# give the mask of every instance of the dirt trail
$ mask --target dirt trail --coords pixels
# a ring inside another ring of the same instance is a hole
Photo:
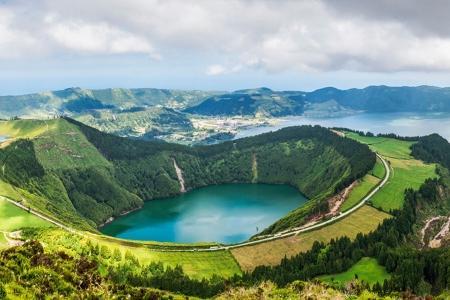
[[[13,247],[17,246],[21,246],[24,242],[25,241],[20,240],[21,236],[21,231],[9,232],[0,231],[1,234],[3,234],[7,242],[8,246]]]
[[[432,248],[437,248],[441,246],[442,240],[445,236],[449,234],[450,228],[450,217],[448,217],[446,222],[441,228],[441,229],[434,237],[429,243],[429,247]]]
[[[182,173],[182,171],[177,164],[175,160],[176,159],[173,159],[174,167],[176,171],[177,176],[180,186],[180,191],[181,193],[185,193],[186,191],[185,186],[185,182]]]
[[[330,210],[329,211],[326,215],[327,216],[335,216],[339,211],[339,209],[344,202],[348,197],[350,193],[357,184],[359,182],[355,181],[351,184],[351,185],[347,187],[342,191],[328,200]]]
[[[432,223],[435,221],[439,220],[445,217],[441,216],[436,216],[431,218],[430,218],[426,220],[424,227],[422,228],[420,232],[421,232],[421,240],[423,245],[426,246],[425,241],[425,235],[426,231],[431,224]]]

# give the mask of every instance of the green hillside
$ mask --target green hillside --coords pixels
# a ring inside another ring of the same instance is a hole
[[[439,165],[439,179],[422,180],[420,173],[434,175],[435,164],[425,164],[409,154],[408,148],[422,142],[421,155],[427,155],[428,162],[444,164],[448,160],[447,143],[436,143],[429,149],[422,139],[416,144],[383,137],[361,137],[369,146],[339,136],[324,128],[307,126],[287,128],[280,131],[212,146],[189,147],[175,144],[131,140],[105,134],[70,119],[57,119],[46,122],[28,121],[0,122],[1,132],[10,138],[0,149],[0,194],[15,200],[80,229],[94,230],[102,218],[148,199],[171,193],[179,193],[179,186],[173,165],[174,159],[183,171],[188,188],[223,182],[252,182],[289,183],[310,197],[306,210],[296,210],[287,217],[293,223],[276,223],[288,227],[301,221],[302,216],[321,209],[325,198],[356,180],[360,180],[348,199],[350,206],[357,202],[383,175],[370,148],[383,154],[393,169],[393,177],[377,194],[383,195],[381,206],[391,199],[400,204],[392,216],[366,204],[347,217],[315,230],[259,244],[229,250],[207,251],[200,249],[211,245],[197,245],[198,251],[165,243],[137,242],[116,239],[81,231],[75,233],[53,228],[45,228],[48,224],[33,217],[24,210],[18,212],[8,205],[4,206],[3,215],[9,221],[15,216],[21,217],[2,230],[9,231],[22,229],[21,240],[32,240],[19,247],[7,247],[7,235],[0,236],[0,247],[7,249],[0,252],[0,294],[18,298],[61,297],[127,297],[133,299],[175,299],[186,296],[226,299],[253,299],[256,295],[284,299],[303,297],[340,297],[367,298],[398,297],[398,292],[407,290],[417,295],[441,295],[445,300],[448,283],[448,248],[417,250],[414,246],[423,223],[431,216],[448,212],[448,171]],[[328,284],[298,282],[318,277],[333,282]],[[402,187],[421,187],[416,191],[396,192]],[[408,176],[395,177],[402,167]],[[426,230],[428,237],[440,228]],[[395,190],[390,199],[386,193]]]
[[[287,128],[276,132],[217,145],[191,147],[161,142],[147,142],[122,138],[101,132],[71,119],[56,119],[47,121],[20,120],[0,122],[0,132],[11,138],[10,144],[0,150],[0,159],[3,163],[0,180],[12,187],[10,193],[3,195],[12,197],[70,224],[93,229],[110,218],[143,205],[143,201],[180,194],[180,187],[174,166],[174,160],[182,170],[187,190],[212,184],[240,182],[254,182],[252,165],[253,159],[257,160],[257,183],[286,183],[296,187],[311,200],[308,208],[320,209],[321,200],[368,172],[375,162],[375,157],[366,146],[338,136],[324,128],[307,126]],[[302,214],[291,223],[296,225],[306,214]]]
[[[394,139],[385,137],[363,136],[353,132],[347,132],[346,136],[368,145],[372,150],[377,152],[384,156],[388,161],[392,170],[392,175],[385,187],[371,199],[372,204],[376,207],[388,212],[392,210],[401,208],[403,204],[403,196],[405,189],[409,188],[418,189],[424,183],[426,179],[437,177],[436,170],[436,165],[431,163],[426,163],[417,159],[411,155],[411,148],[415,149],[417,142]]]
[[[186,109],[185,112],[203,115],[240,115],[263,116],[274,116],[299,115],[303,113],[303,101],[299,101],[294,97],[288,97],[279,92],[275,92],[267,88],[261,88],[255,89],[242,90],[227,94],[212,96],[201,103],[195,106]],[[294,94],[297,95],[302,93],[300,92]]]

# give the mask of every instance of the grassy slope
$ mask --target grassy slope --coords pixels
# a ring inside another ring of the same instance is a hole
[[[371,149],[386,157],[391,157],[401,159],[411,159],[411,152],[410,147],[415,142],[408,141],[404,141],[391,138],[379,137],[371,137],[361,136],[356,133],[350,132],[345,132],[345,136],[354,139],[364,144],[368,144]]]
[[[33,138],[42,134],[48,129],[47,124],[52,121],[36,120],[18,120],[13,122],[9,121],[0,121],[0,135],[4,135],[10,138]]]
[[[351,208],[357,204],[379,183],[380,179],[369,174],[365,176],[364,176],[352,190],[347,198],[340,208],[340,211],[343,212]]]
[[[435,172],[436,164],[426,164],[421,161],[415,159],[410,155],[411,151],[410,148],[413,142],[406,141],[402,141],[394,139],[381,137],[364,137],[354,133],[346,133],[346,136],[361,142],[368,144],[371,149],[386,157],[390,164],[392,170],[390,179],[383,189],[373,197],[371,201],[374,206],[388,212],[391,210],[400,208],[403,203],[403,198],[404,190],[408,188],[418,189],[425,179],[437,176]]]
[[[45,169],[49,170],[58,169],[73,169],[74,167],[81,168],[87,168],[92,166],[99,167],[105,167],[107,168],[112,166],[85,137],[77,127],[62,119],[57,119],[48,121],[48,130],[44,132],[34,140],[35,150],[39,161]]]
[[[8,243],[3,232],[0,232],[0,250],[4,248],[8,247]]]
[[[33,138],[34,143],[38,154],[37,158],[44,167],[51,170],[69,168],[75,166],[82,168],[97,166],[108,168],[110,164],[86,139],[76,126],[63,120],[59,119],[46,121],[24,120],[12,122],[0,122],[0,133],[14,139],[19,138]],[[123,254],[128,250],[139,258],[142,263],[148,263],[152,261],[162,261],[170,266],[182,265],[187,274],[196,277],[211,276],[214,272],[226,277],[240,272],[239,266],[229,252],[224,251],[218,252],[188,252],[184,253],[151,251],[142,246],[125,246],[121,243],[112,239],[108,241],[99,238],[96,242],[107,245],[113,249],[118,247]],[[0,225],[0,230],[11,231],[16,230],[24,226],[33,227],[45,227],[50,225],[46,222],[4,201],[0,201],[0,217],[2,221]],[[40,196],[34,195],[24,190],[12,186],[6,182],[0,181],[0,195],[4,196],[34,207],[43,208],[48,201]],[[67,236],[64,232],[57,230],[58,234],[53,235],[47,241],[58,241],[58,236]]]
[[[260,265],[274,265],[279,264],[282,259],[286,256],[290,257],[300,252],[306,251],[310,249],[315,241],[329,242],[331,240],[345,235],[354,239],[359,232],[366,233],[375,230],[384,219],[389,217],[389,215],[369,206],[365,205],[347,217],[328,226],[312,231],[293,236],[264,243],[232,249],[231,251],[236,258],[243,270],[251,270]]]
[[[383,284],[384,280],[390,278],[390,276],[387,272],[383,266],[379,265],[376,259],[367,257],[364,257],[358,262],[354,265],[348,270],[342,273],[336,274],[327,275],[318,277],[322,281],[334,284],[341,286],[345,285],[346,283],[355,279],[355,275],[357,275],[359,280],[363,280],[371,286],[377,282]]]
[[[38,238],[43,243],[51,250],[63,250],[75,255],[77,250],[77,245],[84,244],[88,242],[108,247],[112,253],[117,248],[121,253],[123,258],[126,252],[133,254],[138,259],[141,264],[148,264],[151,262],[162,262],[166,265],[173,267],[177,265],[182,266],[187,275],[196,278],[210,277],[214,274],[220,275],[226,277],[241,273],[239,266],[229,251],[199,252],[167,252],[152,250],[144,246],[137,244],[134,245],[130,244],[125,245],[118,242],[93,235],[86,235],[82,237],[77,235],[73,235],[59,229],[46,230],[39,234]]]
[[[372,175],[380,179],[383,179],[385,175],[385,169],[383,165],[383,164],[379,158],[377,158],[376,163],[372,171],[371,175]]]
[[[10,232],[13,231],[18,230],[24,227],[33,227],[37,228],[48,227],[53,227],[50,223],[43,220],[23,210],[4,200],[0,199],[0,231],[6,231]]]

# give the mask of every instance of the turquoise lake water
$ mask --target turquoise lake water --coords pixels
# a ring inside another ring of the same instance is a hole
[[[186,243],[191,242],[212,242],[233,243],[245,241],[250,237],[270,225],[293,209],[302,205],[308,200],[294,188],[286,185],[248,184],[225,184],[206,187],[194,190],[176,197],[147,201],[142,209],[118,218],[101,229],[104,234],[127,239],[160,241]]]

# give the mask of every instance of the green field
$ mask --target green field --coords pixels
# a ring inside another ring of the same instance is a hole
[[[0,250],[7,247],[8,245],[7,241],[5,237],[4,232],[0,232]]]
[[[17,120],[13,122],[9,121],[0,121],[0,135],[4,135],[10,138],[33,138],[44,133],[51,125],[47,125],[52,121],[36,120]]]
[[[385,211],[401,208],[404,200],[404,191],[408,188],[418,189],[427,178],[437,177],[435,164],[425,164],[418,160],[412,160],[389,159],[392,170],[390,179],[386,184],[371,200],[372,204],[376,207],[383,209]]]
[[[357,276],[359,280],[361,280],[367,283],[371,286],[377,282],[383,284],[384,280],[390,278],[390,276],[385,269],[385,268],[378,264],[377,260],[373,258],[365,257],[358,262],[354,265],[348,270],[342,273],[328,275],[317,277],[322,281],[341,286],[352,280]]]
[[[9,232],[13,231],[18,230],[24,227],[34,227],[39,228],[48,227],[52,227],[51,224],[41,219],[6,201],[0,198],[0,231],[5,231]]]
[[[332,239],[335,239],[344,236],[354,239],[358,233],[367,233],[376,229],[380,223],[390,215],[367,205],[365,205],[360,208],[348,216],[332,224],[313,231],[298,234],[298,235],[279,239],[259,244],[232,249],[231,251],[236,258],[243,270],[247,271],[252,270],[259,265],[278,265],[285,256],[290,257],[299,253],[310,250],[315,241],[328,242]]]
[[[352,190],[349,195],[340,208],[340,211],[343,212],[351,208],[360,202],[375,186],[379,183],[380,179],[371,175],[367,174],[369,175],[364,176]]]
[[[366,144],[373,150],[384,156],[389,163],[391,168],[391,175],[389,180],[383,188],[371,199],[371,203],[376,207],[388,212],[392,210],[401,208],[404,200],[404,191],[408,188],[418,189],[423,182],[428,178],[437,177],[435,164],[426,164],[419,160],[414,159],[410,154],[411,152],[410,147],[415,142],[403,141],[389,138],[377,137],[370,137],[360,136],[355,133],[346,132],[346,136]]]
[[[140,264],[145,265],[154,262],[162,262],[164,265],[174,267],[180,264],[186,274],[193,278],[200,279],[204,277],[208,278],[215,274],[225,277],[229,277],[235,274],[242,274],[239,266],[229,251],[215,251],[207,252],[197,251],[175,252],[154,250],[144,245],[134,244],[130,243],[126,245],[113,239],[105,239],[104,237],[91,234],[75,235],[59,229],[46,230],[39,234],[38,239],[45,244],[48,249],[54,251],[63,250],[73,255],[77,253],[79,246],[89,242],[100,246],[105,246],[112,252],[117,248],[124,257],[127,252],[132,254],[139,260]]]
[[[380,159],[377,157],[375,166],[374,167],[371,173],[371,175],[372,175],[380,179],[383,179],[385,175],[386,171],[384,166]]]
[[[78,127],[62,119],[47,121],[50,125],[48,130],[41,135],[34,139],[34,143],[36,150],[36,154],[39,161],[45,169],[51,170],[56,169],[71,169],[75,166],[78,168],[86,168],[94,166],[110,167],[111,165],[86,138],[81,132]]]
[[[411,154],[410,146],[415,142],[408,141],[404,141],[391,138],[379,137],[371,137],[361,136],[356,133],[350,132],[346,132],[345,136],[356,140],[364,144],[368,144],[371,149],[386,157],[390,157],[402,159],[411,159]]]

